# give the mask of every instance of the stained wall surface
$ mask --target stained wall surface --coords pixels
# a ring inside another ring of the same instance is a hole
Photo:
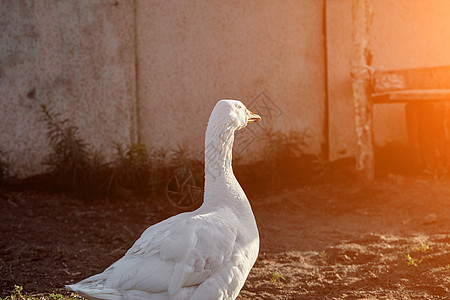
[[[19,176],[30,175],[44,171],[41,163],[48,151],[44,124],[38,120],[41,115],[40,104],[45,104],[55,112],[60,113],[62,118],[69,118],[72,124],[78,126],[82,136],[95,150],[111,156],[115,140],[127,144],[136,139],[136,131],[134,31],[134,7],[131,1],[94,0],[90,1],[24,0],[1,0],[0,5],[0,149],[4,154],[3,158],[10,161]]]
[[[138,0],[137,12],[138,36],[140,131],[142,142],[156,147],[163,146],[167,149],[184,142],[194,151],[201,153],[204,146],[204,134],[209,115],[216,102],[221,99],[239,99],[263,116],[263,122],[248,127],[243,143],[254,138],[258,140],[263,132],[262,126],[285,131],[293,130],[306,133],[309,152],[319,153],[323,140],[325,91],[324,86],[324,64],[323,5],[322,1],[296,0],[268,1],[201,0],[189,1],[156,1]],[[252,153],[260,153],[259,142],[249,144],[242,158],[257,158]],[[269,104],[270,110],[264,105],[264,101]]]
[[[326,90],[329,104],[330,159],[354,156],[355,141],[351,84],[352,13],[350,0],[326,0],[326,21],[323,17],[323,1],[308,0],[252,1],[218,0],[168,1],[146,0],[126,1],[116,0],[68,1],[46,0],[1,0],[0,5],[0,149],[23,176],[43,171],[41,162],[48,151],[44,124],[39,121],[41,104],[45,104],[78,126],[83,137],[96,150],[111,156],[114,142],[126,144],[141,141],[149,147],[172,149],[183,142],[195,152],[202,153],[205,128],[210,113],[217,100],[225,98],[240,99],[252,109],[263,116],[263,122],[255,124],[239,135],[236,147],[245,158],[257,159],[262,143],[258,142],[269,127],[286,132],[293,130],[304,133],[308,152],[319,153],[325,140]],[[450,64],[450,6],[446,0],[373,0],[374,15],[370,45],[373,55],[373,66],[378,69],[400,69]],[[404,105],[377,105],[374,109],[375,142],[382,146],[391,141],[406,141]],[[325,70],[325,42],[327,57],[327,74]],[[327,41],[323,38],[326,23]]]

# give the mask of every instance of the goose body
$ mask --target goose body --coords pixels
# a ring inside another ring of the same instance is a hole
[[[234,132],[261,118],[247,110],[241,102],[234,100],[221,100],[216,104],[208,123],[205,142],[205,188],[204,201],[201,207],[195,211],[180,214],[149,227],[121,259],[115,262],[103,272],[66,287],[90,299],[121,300],[165,300],[236,299],[257,257],[259,249],[259,236],[254,216],[246,196],[233,174],[231,163]]]

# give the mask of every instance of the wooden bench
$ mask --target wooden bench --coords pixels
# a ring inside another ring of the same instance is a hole
[[[405,112],[409,146],[415,166],[419,169],[435,172],[446,171],[450,164],[450,66],[443,66],[439,67],[374,72],[372,80],[373,93],[371,98],[373,104],[406,103]]]

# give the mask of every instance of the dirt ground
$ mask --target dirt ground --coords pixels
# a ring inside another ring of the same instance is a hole
[[[356,185],[352,182],[314,185],[271,193],[247,191],[260,230],[261,244],[259,257],[238,299],[450,299],[450,180],[435,180],[392,176],[373,184]],[[3,189],[0,194],[1,235],[0,248],[0,288],[2,297],[10,294],[14,284],[22,285],[26,294],[64,292],[63,286],[99,272],[123,255],[145,228],[176,213],[164,199],[136,199],[129,197],[121,201],[100,201],[85,203],[62,194],[52,194],[27,190],[11,190]]]

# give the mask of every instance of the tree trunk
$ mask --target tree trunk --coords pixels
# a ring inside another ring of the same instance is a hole
[[[370,0],[353,0],[352,13],[353,11],[353,43],[352,66],[352,76],[353,80],[352,84],[355,113],[355,124],[357,141],[356,162],[356,170],[361,173],[363,179],[371,181],[374,179],[374,158],[372,138],[372,106],[370,97],[371,91],[371,70],[370,66],[371,56],[368,46],[369,42],[369,34],[372,17],[372,9],[370,5]]]

